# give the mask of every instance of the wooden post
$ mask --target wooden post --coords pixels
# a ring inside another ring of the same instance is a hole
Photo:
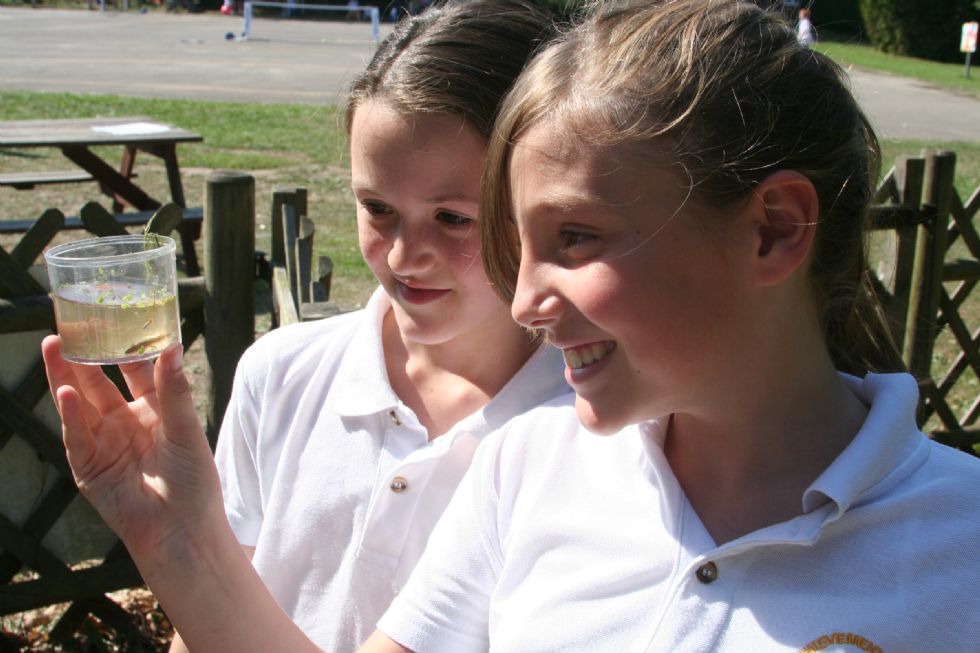
[[[931,218],[920,228],[914,267],[914,286],[910,301],[908,336],[905,345],[906,360],[912,373],[921,381],[931,379],[931,366],[934,343],[938,332],[938,319],[947,241],[947,232],[950,215],[955,167],[955,153],[946,151],[928,155],[924,181],[922,214]]]
[[[210,378],[206,430],[211,447],[215,446],[219,429],[230,397],[235,368],[241,355],[254,339],[255,308],[254,295],[255,260],[255,229],[254,178],[248,174],[226,171],[215,171],[208,176],[205,190],[204,251],[205,285],[205,350]]]
[[[272,239],[270,260],[273,265],[284,265],[286,260],[282,218],[282,208],[285,203],[292,206],[296,213],[298,219],[307,215],[307,188],[278,188],[273,191],[270,225]]]
[[[911,295],[913,291],[913,278],[917,237],[920,227],[913,223],[903,224],[896,227],[895,278],[893,300],[889,308],[890,320],[895,326],[895,343],[908,366],[909,359],[905,355],[909,324]],[[921,200],[925,162],[923,158],[905,158],[898,164],[896,177],[900,184],[901,205],[914,209],[917,215]]]

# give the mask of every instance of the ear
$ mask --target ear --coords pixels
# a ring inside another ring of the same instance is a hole
[[[772,285],[782,281],[803,265],[814,241],[819,215],[819,202],[813,183],[804,175],[794,171],[778,171],[764,179],[755,189],[750,208],[753,214],[755,226],[756,278],[761,285]]]

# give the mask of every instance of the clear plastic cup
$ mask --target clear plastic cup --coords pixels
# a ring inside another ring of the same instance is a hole
[[[180,341],[180,323],[177,299],[175,241],[168,237],[149,234],[93,238],[59,245],[45,252],[58,332],[62,339],[62,352],[65,359],[85,364],[112,364],[145,360],[158,356],[168,345]]]

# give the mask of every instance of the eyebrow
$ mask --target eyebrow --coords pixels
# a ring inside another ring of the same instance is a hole
[[[585,209],[593,210],[616,206],[616,204],[594,193],[555,193],[544,195],[531,204],[531,208],[536,212],[542,211],[567,213]]]
[[[424,199],[428,203],[437,204],[451,202],[479,202],[479,195],[474,196],[470,196],[464,193],[458,192],[439,195]]]
[[[479,203],[479,195],[471,196],[461,192],[451,192],[428,197],[423,199],[423,202],[430,204],[439,204],[455,202]],[[384,193],[377,191],[373,186],[367,185],[360,185],[354,182],[350,185],[353,192],[361,193],[366,195],[383,197]]]

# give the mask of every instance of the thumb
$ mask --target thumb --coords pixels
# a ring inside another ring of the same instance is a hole
[[[183,372],[183,346],[179,343],[175,343],[167,348],[161,355],[154,366],[154,382],[157,389],[157,398],[159,402],[164,436],[173,442],[185,445],[194,441],[204,441],[202,430],[194,405],[190,384]]]

